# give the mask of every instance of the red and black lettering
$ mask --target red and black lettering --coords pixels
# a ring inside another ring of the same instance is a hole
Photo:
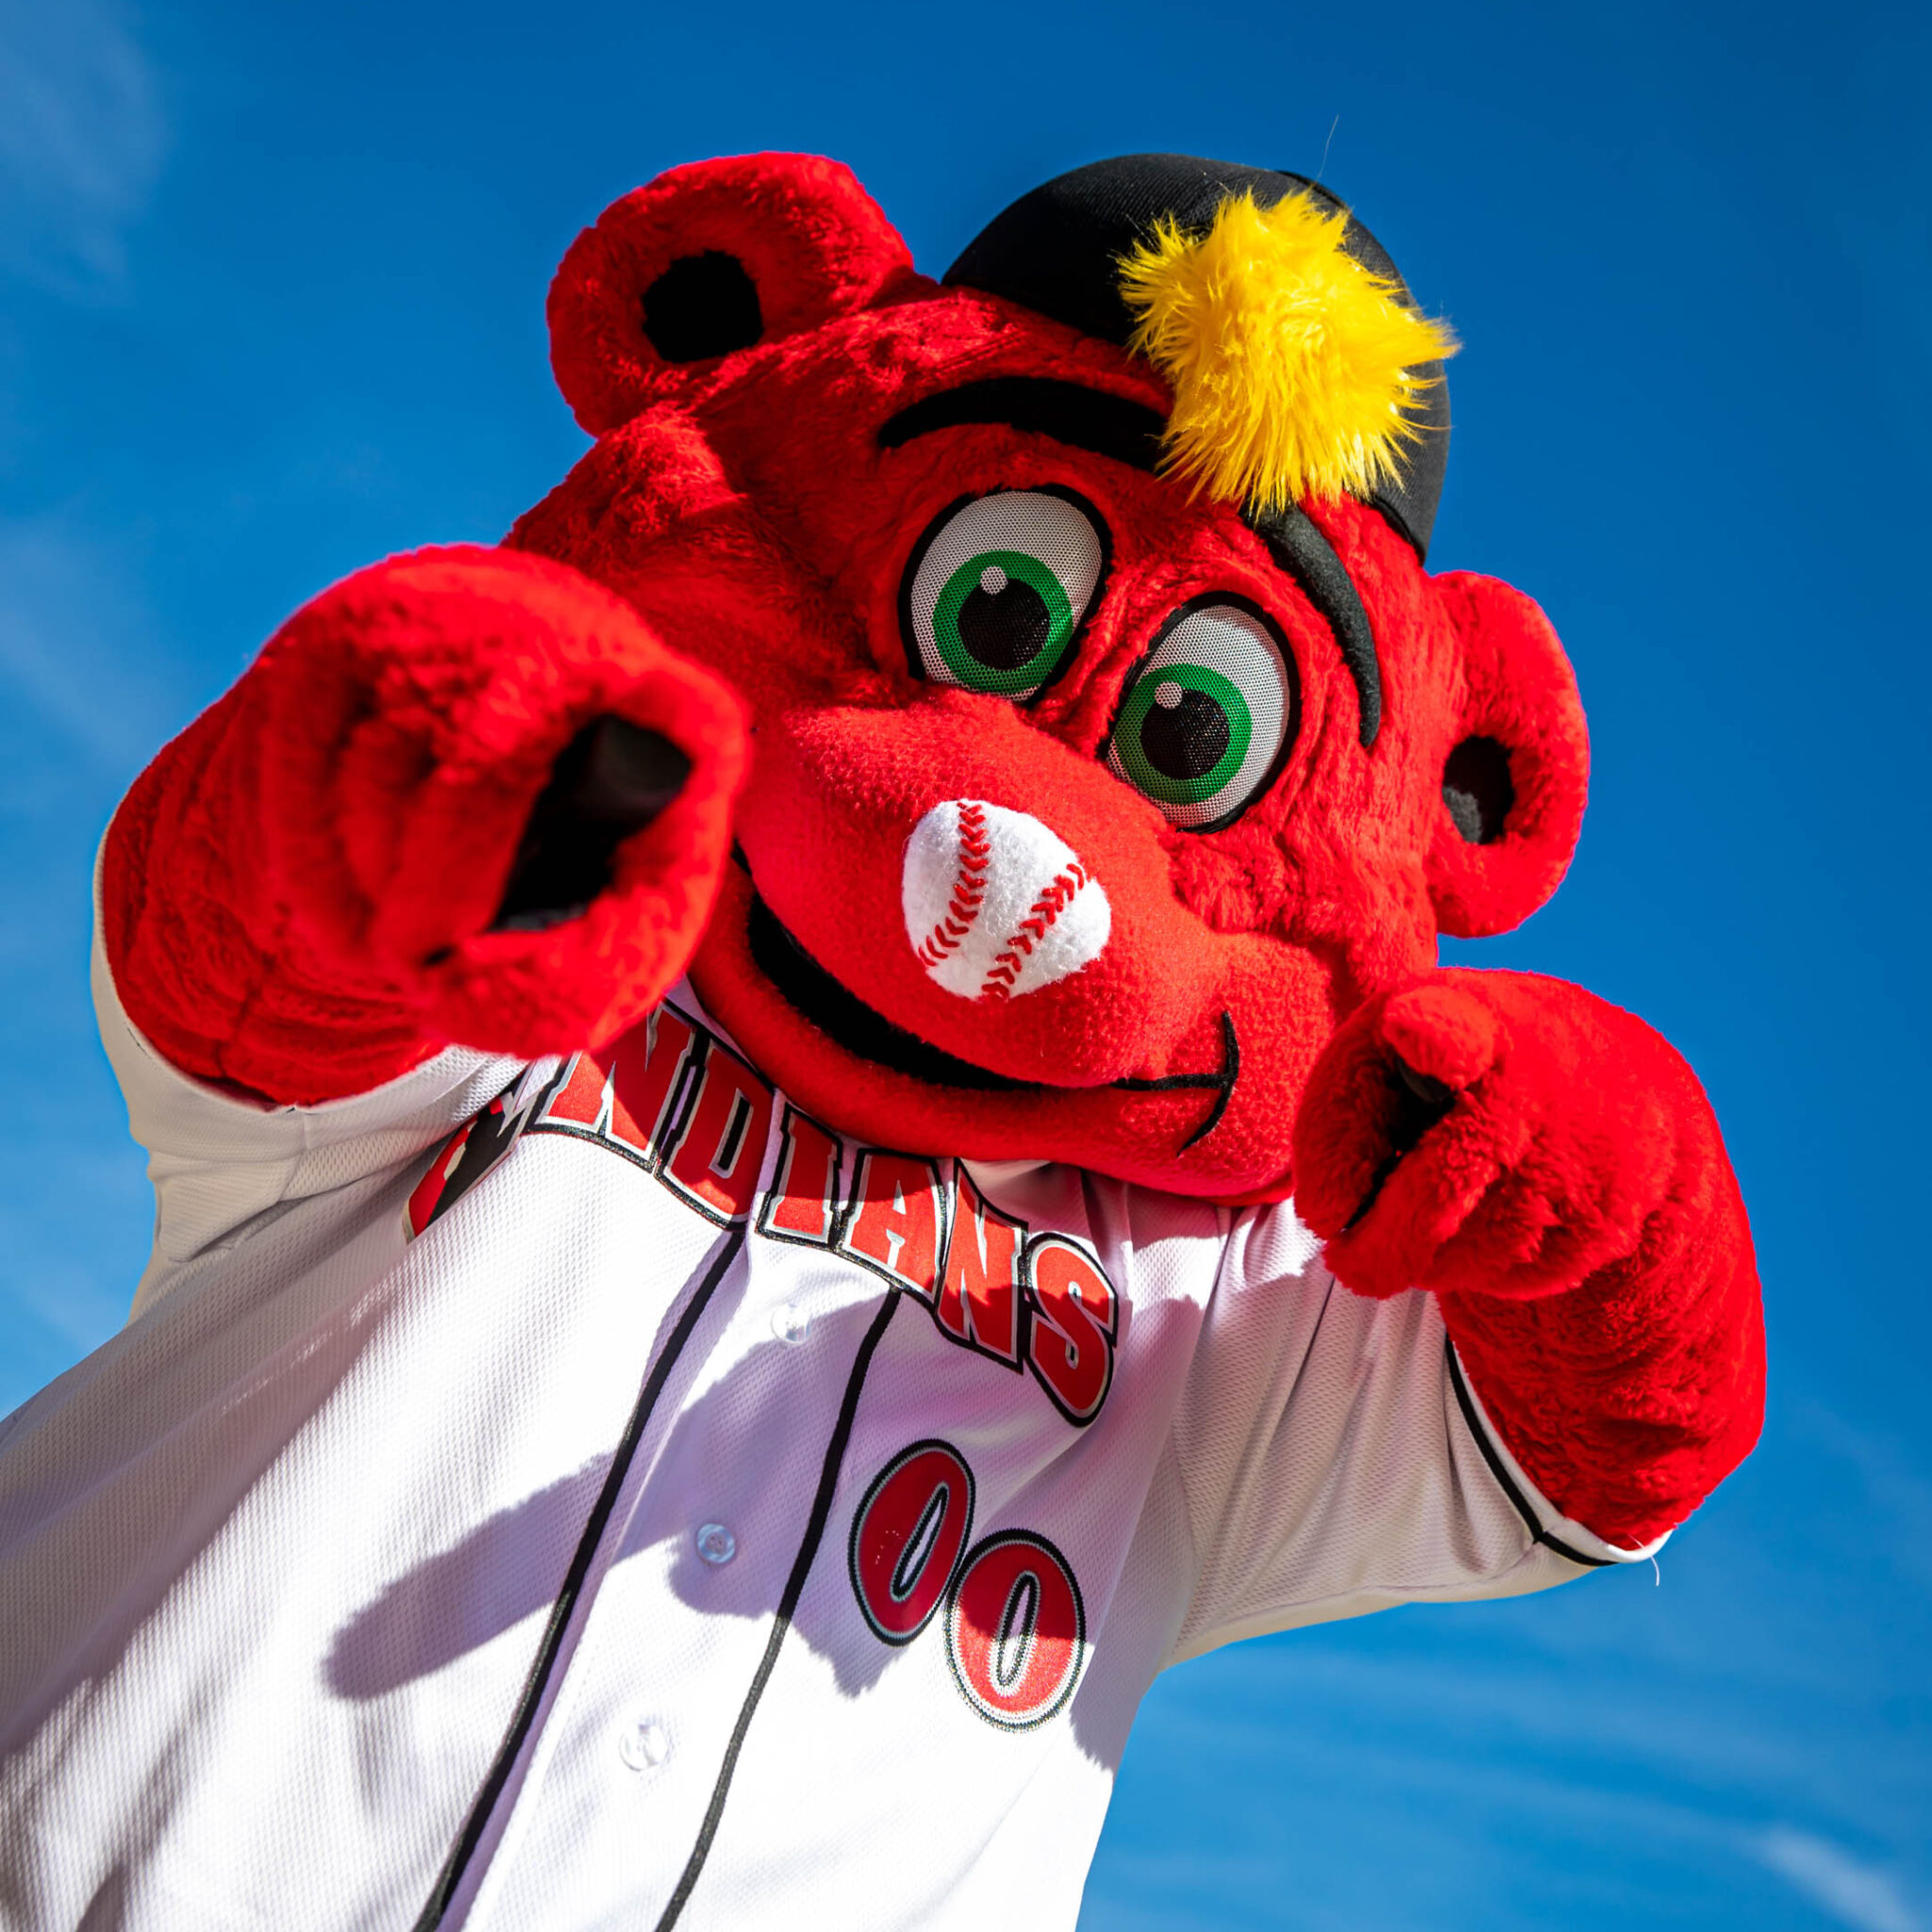
[[[972,1473],[958,1451],[943,1441],[926,1440],[901,1451],[873,1481],[855,1516],[849,1547],[849,1572],[859,1605],[874,1633],[890,1645],[910,1642],[940,1607],[967,1543],[974,1506]]]
[[[1110,1388],[1118,1324],[1117,1293],[1090,1248],[1071,1236],[1046,1232],[1027,1240],[1027,1224],[989,1203],[961,1162],[954,1162],[950,1194],[943,1191],[939,1165],[925,1158],[875,1148],[859,1149],[851,1199],[841,1215],[835,1209],[843,1147],[836,1135],[787,1105],[776,1176],[758,1214],[758,1231],[775,1239],[833,1249],[924,1299],[945,1338],[1020,1373],[1028,1366],[1066,1420],[1083,1427],[1099,1414]]]
[[[667,1003],[620,1039],[608,1052],[612,1105],[606,1131],[610,1139],[656,1165],[686,1082],[681,1078],[708,1043],[709,1036]]]
[[[406,1235],[412,1240],[449,1209],[506,1158],[523,1132],[562,1091],[574,1070],[574,1062],[566,1061],[539,1085],[530,1069],[443,1143],[410,1195],[405,1210]]]
[[[978,1713],[1002,1728],[1026,1729],[1047,1721],[1064,1706],[1076,1686],[1087,1650],[1084,1607],[1074,1573],[1060,1553],[1042,1537],[1018,1529],[999,1532],[982,1541],[969,1555],[948,1597],[945,1626],[949,1662],[964,1695]]]
[[[605,1141],[654,1171],[659,1163],[664,1141],[690,1086],[685,1076],[702,1058],[711,1036],[667,1003],[608,1048],[579,1057],[568,1081],[542,1111],[533,1130],[574,1134]]]
[[[842,1144],[828,1129],[787,1103],[781,1121],[779,1156],[772,1187],[766,1197],[758,1221],[758,1231],[774,1239],[820,1248],[831,1248],[837,1231]]]
[[[933,1311],[936,1323],[946,1337],[1019,1371],[1022,1367],[1023,1296],[1021,1283],[1021,1258],[1027,1224],[991,1206],[974,1184],[963,1163],[956,1163],[950,1233],[941,1288]]]
[[[711,1038],[688,1120],[665,1156],[661,1178],[701,1213],[725,1226],[741,1224],[747,1217],[756,1192],[774,1097],[773,1089],[735,1054]]]
[[[1023,1259],[1031,1311],[1026,1344],[1027,1363],[1063,1417],[1082,1427],[1098,1416],[1110,1387],[1118,1323],[1117,1295],[1096,1257],[1067,1235],[1043,1233],[1028,1243]]]
[[[1083,1427],[1100,1414],[1111,1385],[1119,1315],[1117,1293],[1091,1248],[1072,1236],[1049,1231],[1028,1238],[1026,1224],[989,1203],[960,1161],[946,1190],[939,1164],[924,1157],[869,1147],[858,1151],[850,1200],[839,1210],[842,1141],[822,1124],[788,1104],[782,1118],[777,1173],[758,1214],[758,1230],[773,1239],[835,1251],[923,1299],[945,1338],[1018,1372],[1028,1369],[1067,1421]],[[667,1004],[602,1058],[580,1055],[551,1091],[534,1128],[596,1139],[647,1166],[688,1205],[724,1226],[741,1224],[750,1215],[775,1092],[749,1065],[708,1032]],[[409,1201],[408,1223],[416,1232],[447,1205],[442,1197],[464,1160],[460,1136],[443,1150]]]
[[[408,1237],[414,1240],[445,1209],[444,1200],[475,1126],[475,1120],[465,1124],[440,1148],[430,1167],[411,1192],[406,1207],[405,1223]]]
[[[539,1130],[554,1127],[562,1130],[580,1127],[601,1136],[611,1106],[608,1071],[587,1052],[574,1056],[567,1077],[540,1114],[536,1125]]]
[[[945,1241],[944,1201],[940,1172],[931,1159],[867,1147],[858,1153],[854,1195],[836,1244],[839,1251],[931,1304],[935,1298]]]

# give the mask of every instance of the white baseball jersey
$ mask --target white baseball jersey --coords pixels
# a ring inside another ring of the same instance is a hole
[[[691,1928],[1070,1926],[1135,1709],[1157,1672],[1232,1639],[1403,1603],[1521,1593],[1625,1556],[1557,1514],[1490,1434],[1427,1295],[1362,1301],[1338,1287],[1290,1209],[1223,1210],[1056,1165],[936,1161],[853,1143],[775,1094],[682,989],[609,1055],[525,1067],[454,1050],[370,1094],[310,1108],[256,1107],[177,1074],[130,1029],[96,952],[102,1029],[159,1197],[155,1253],[126,1329],[0,1424],[0,1923],[8,1928]]]

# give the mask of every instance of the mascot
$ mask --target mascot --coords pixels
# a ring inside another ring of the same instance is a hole
[[[1764,1359],[1748,1224],[1708,1103],[1680,1058],[1638,1020],[1563,982],[1438,967],[1436,939],[1507,929],[1553,892],[1579,835],[1588,741],[1571,668],[1539,607],[1498,580],[1424,569],[1447,447],[1446,336],[1348,209],[1301,177],[1165,155],[1086,166],[1022,197],[935,284],[841,166],[775,155],[682,167],[620,201],[569,250],[549,298],[556,376],[594,447],[499,546],[422,550],[323,593],[137,781],[104,841],[94,974],[102,1029],[159,1199],[155,1251],[125,1330],[11,1417],[0,1441],[0,1912],[13,1928],[1070,1926],[1137,1703],[1164,1666],[1239,1638],[1391,1606],[1521,1593],[1653,1552],[1756,1440]]]

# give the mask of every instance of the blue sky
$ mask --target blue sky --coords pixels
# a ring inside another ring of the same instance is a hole
[[[0,1121],[0,1411],[109,1333],[142,1260],[150,1204],[86,1008],[87,874],[102,824],[141,761],[228,682],[280,618],[332,577],[395,548],[498,535],[583,446],[548,380],[541,300],[561,249],[610,198],[677,160],[762,147],[811,148],[850,160],[935,272],[1005,200],[1058,169],[1108,153],[1167,147],[1310,171],[1323,166],[1468,345],[1455,368],[1456,445],[1432,563],[1503,574],[1545,603],[1577,664],[1596,747],[1591,815],[1568,885],[1523,933],[1457,955],[1564,974],[1645,1014],[1688,1052],[1716,1099],[1755,1220],[1771,1318],[1773,1389],[1765,1445],[1661,1560],[1533,1601],[1391,1616],[1227,1651],[1164,1679],[1142,1713],[1090,1889],[1082,1928],[1706,1926],[1932,1928],[1932,1403],[1925,1260],[1928,620],[1910,558],[1924,555],[1925,370],[1932,365],[1932,118],[1924,110],[1932,16],[1903,4],[1663,8],[1138,6],[991,0],[974,9],[318,5],[0,0],[0,1034],[16,1097]]]

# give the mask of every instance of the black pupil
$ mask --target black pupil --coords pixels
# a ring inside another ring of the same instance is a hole
[[[984,581],[974,587],[959,607],[957,623],[961,644],[976,661],[994,671],[1012,672],[1031,663],[1047,645],[1052,627],[1052,615],[1044,599],[1031,585],[1015,576],[1008,576],[996,591],[989,591]]]
[[[1187,687],[1174,687],[1180,691],[1179,701],[1170,708],[1161,704],[1158,695],[1147,709],[1140,731],[1142,752],[1152,768],[1174,780],[1192,780],[1213,770],[1226,754],[1230,741],[1230,724],[1223,707],[1206,693]]]

